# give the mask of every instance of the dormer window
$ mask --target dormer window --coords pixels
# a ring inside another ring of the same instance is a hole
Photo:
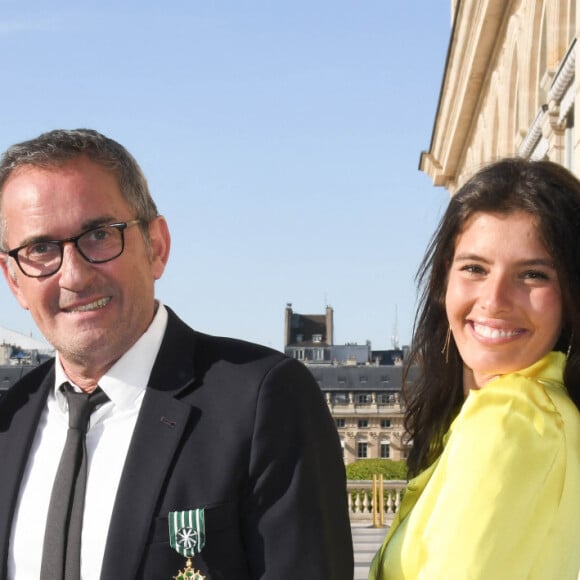
[[[315,343],[321,343],[322,341],[322,335],[320,334],[313,334],[312,337],[312,341]]]

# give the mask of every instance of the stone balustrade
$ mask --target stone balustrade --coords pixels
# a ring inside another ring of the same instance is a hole
[[[348,505],[351,522],[373,524],[373,480],[348,480],[347,485]],[[383,524],[389,524],[393,519],[394,515],[398,508],[407,485],[407,481],[403,480],[383,480],[383,506],[384,520]],[[377,504],[377,512],[380,513],[380,506]],[[377,492],[377,498],[381,496]]]

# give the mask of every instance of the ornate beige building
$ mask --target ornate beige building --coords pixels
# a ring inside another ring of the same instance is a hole
[[[580,131],[576,130],[576,111],[580,112],[578,81],[580,75],[577,38],[580,27],[577,0],[452,0],[452,30],[430,146],[421,156],[420,169],[431,177],[435,185],[447,188],[451,194],[474,172],[489,162],[508,155],[534,159],[548,158],[580,173]]]
[[[323,314],[301,314],[294,311],[290,302],[285,308],[285,325],[284,340],[285,354],[306,364],[323,393],[337,428],[343,452],[344,460],[347,464],[362,458],[387,458],[398,460],[406,458],[408,449],[404,442],[403,409],[401,395],[404,350],[396,348],[392,350],[372,350],[370,341],[363,345],[353,344],[335,345],[333,340],[334,314],[332,307],[327,305]],[[409,379],[416,374],[411,370]]]
[[[404,410],[401,398],[401,390],[403,371],[402,365],[385,365],[371,364],[365,365],[347,364],[335,365],[309,364],[309,368],[323,393],[335,422],[343,451],[343,457],[346,464],[365,458],[389,458],[395,460],[405,459],[408,449],[405,443],[403,420]]]

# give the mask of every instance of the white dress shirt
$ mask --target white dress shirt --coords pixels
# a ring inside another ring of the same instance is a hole
[[[127,452],[152,368],[164,335],[168,318],[166,309],[160,303],[154,320],[142,336],[111,368],[99,381],[99,385],[109,398],[108,402],[99,407],[92,413],[86,439],[88,471],[82,537],[81,560],[81,580],[99,580],[107,535],[114,503]],[[62,383],[69,380],[64,372],[57,353],[55,364],[55,384],[48,397],[47,404],[41,416],[22,481],[12,529],[8,566],[8,579],[19,580],[39,578],[46,519],[52,488],[68,428],[68,404],[59,388]]]

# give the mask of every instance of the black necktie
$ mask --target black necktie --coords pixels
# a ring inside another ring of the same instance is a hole
[[[87,473],[85,437],[91,412],[100,404],[109,399],[99,387],[91,395],[75,392],[69,383],[64,383],[64,393],[68,401],[69,411],[69,429],[53,486],[48,512],[44,541],[41,571],[41,578],[48,580],[80,580],[80,555],[82,524]]]

